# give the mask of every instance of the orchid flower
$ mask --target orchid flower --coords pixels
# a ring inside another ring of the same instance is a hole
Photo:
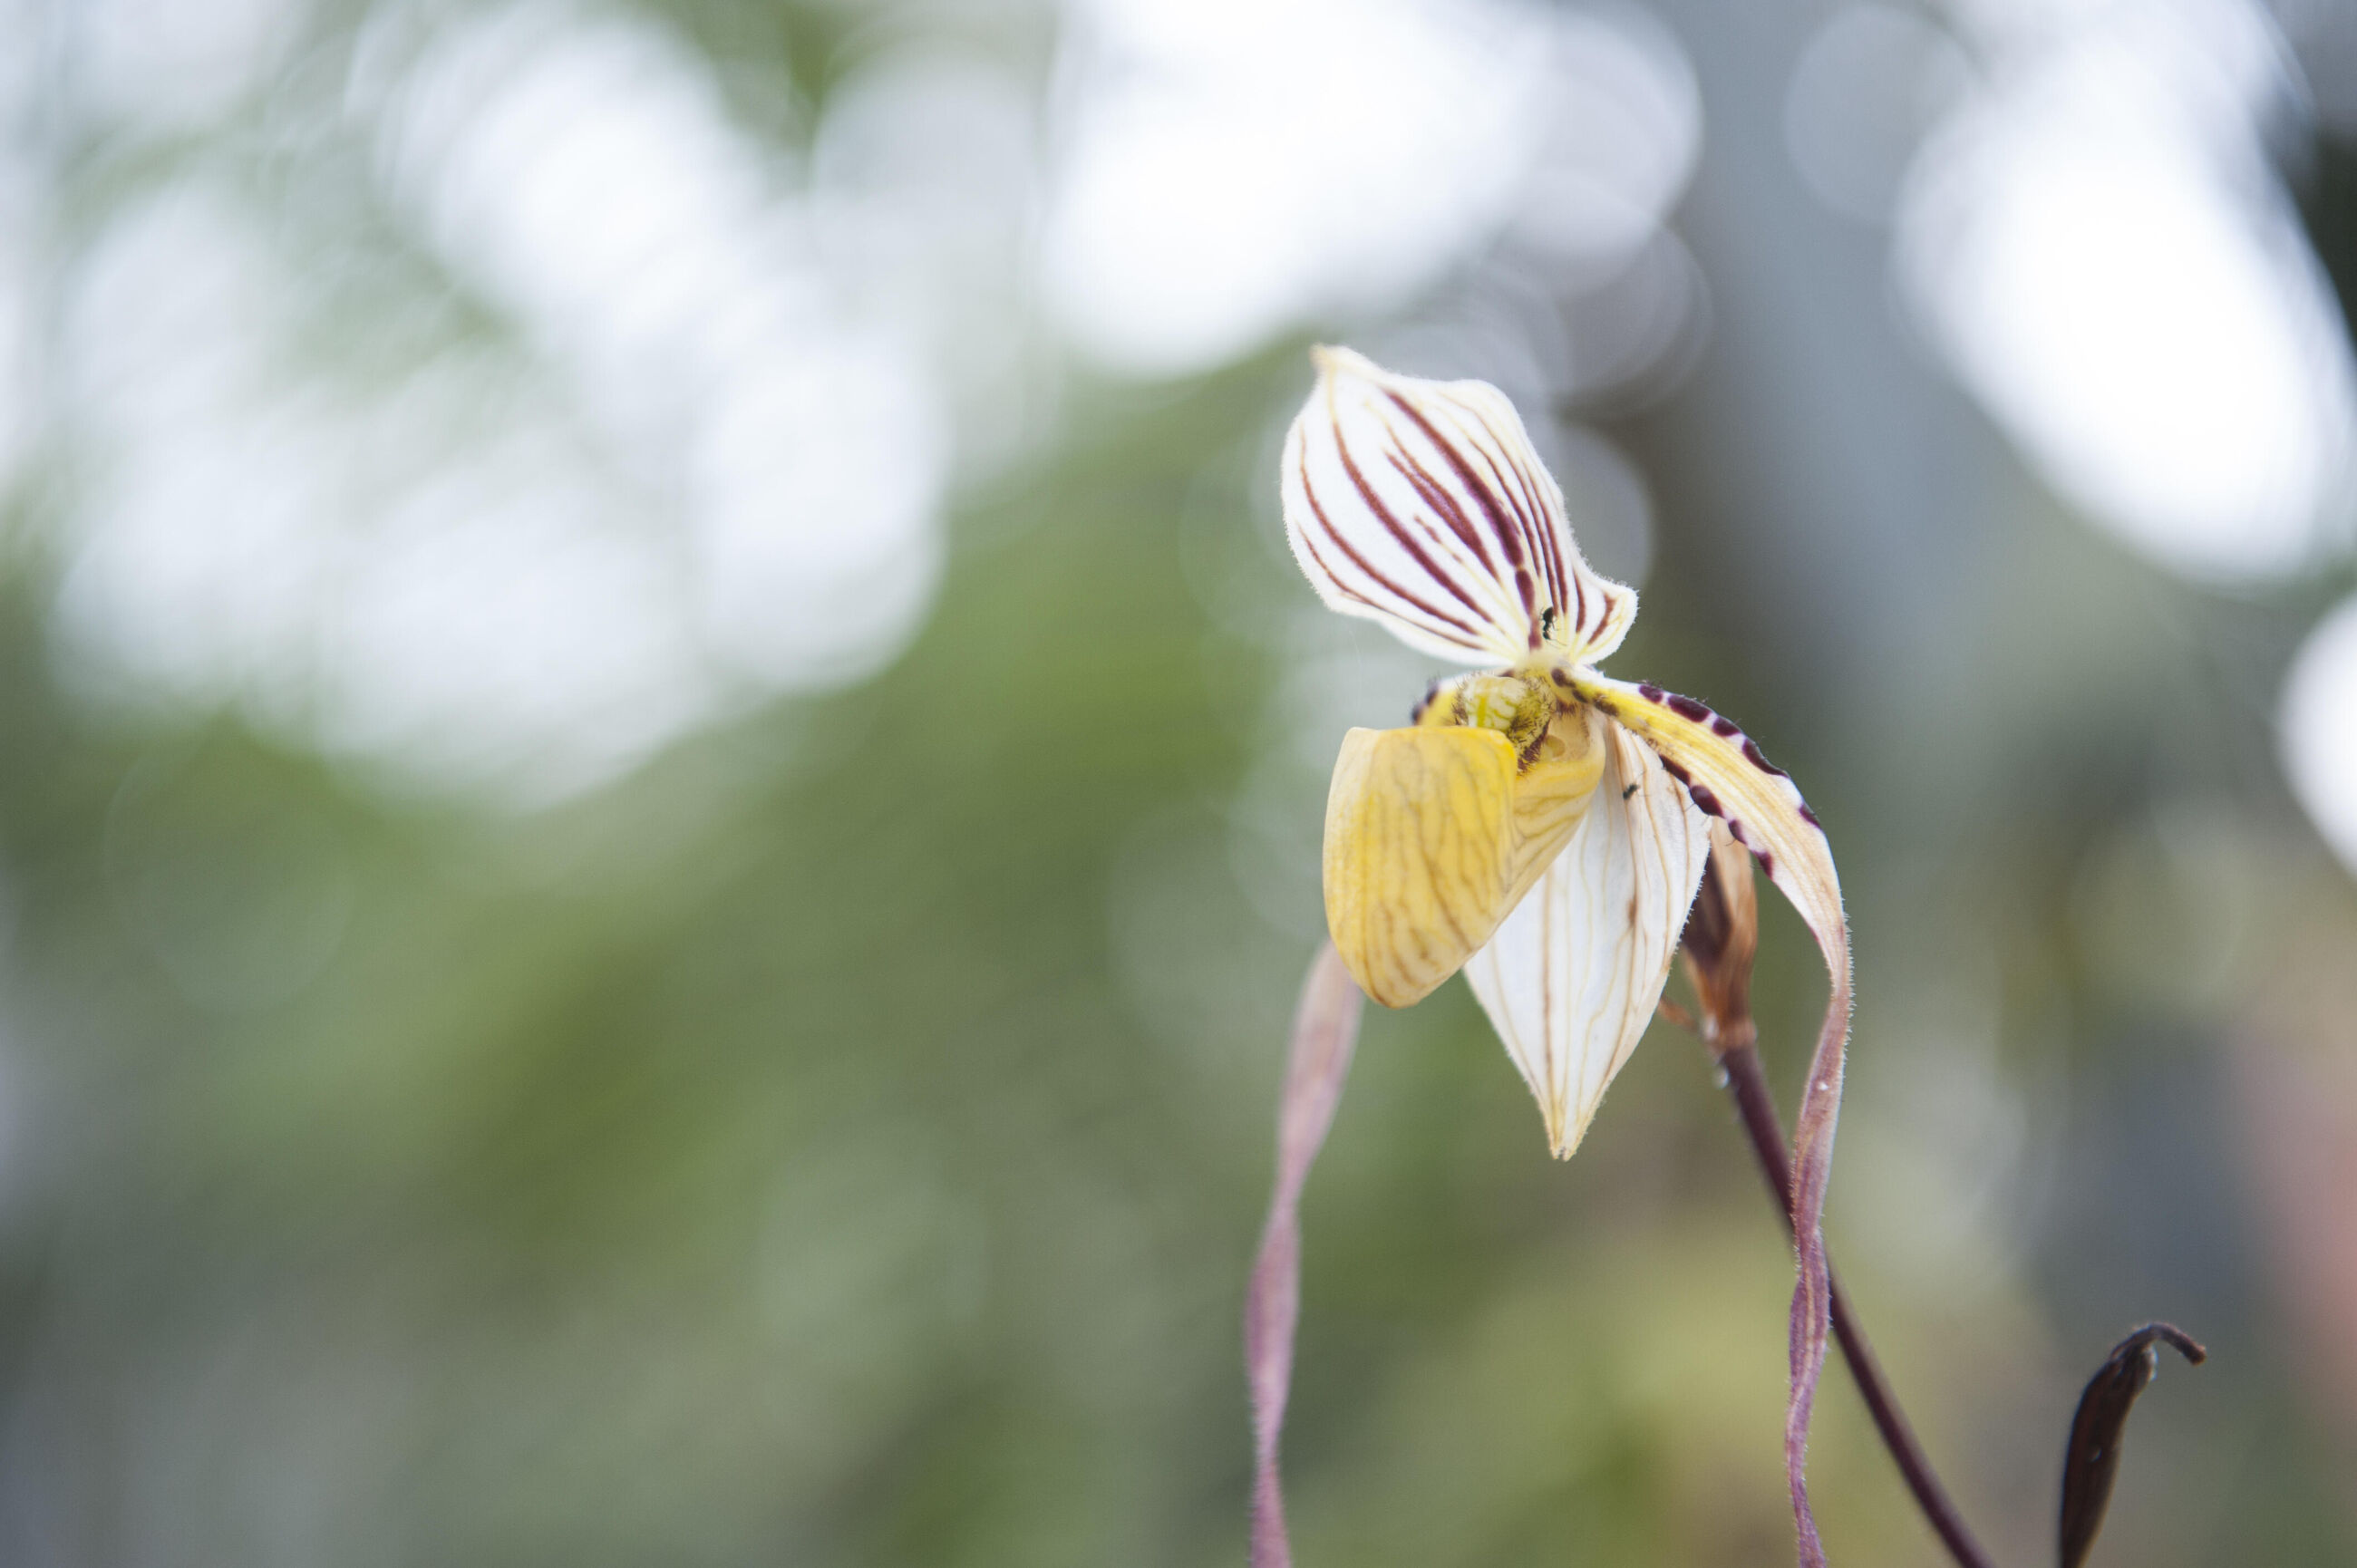
[[[1282,509],[1293,553],[1329,607],[1378,623],[1417,650],[1476,670],[1433,684],[1401,729],[1349,731],[1334,770],[1324,835],[1324,891],[1329,930],[1342,963],[1368,997],[1393,1008],[1418,1002],[1460,969],[1538,1103],[1554,1154],[1568,1158],[1654,1014],[1710,852],[1713,818],[1783,892],[1813,933],[1832,976],[1832,993],[1798,1122],[1793,1214],[1802,1265],[1793,1304],[1786,1458],[1804,1562],[1822,1562],[1801,1471],[1811,1402],[1824,1353],[1828,1290],[1819,1228],[1847,1032],[1851,962],[1838,880],[1824,831],[1791,779],[1736,725],[1693,699],[1603,675],[1596,667],[1620,645],[1637,612],[1635,592],[1591,572],[1575,543],[1561,495],[1507,398],[1489,384],[1395,376],[1346,349],[1315,349],[1318,381],[1283,447]]]

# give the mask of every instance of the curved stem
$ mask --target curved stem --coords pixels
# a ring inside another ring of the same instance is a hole
[[[1255,1455],[1249,1560],[1252,1568],[1292,1568],[1279,1470],[1279,1445],[1287,1402],[1299,1305],[1300,1197],[1311,1165],[1329,1130],[1353,1053],[1364,999],[1329,940],[1312,961],[1298,1004],[1280,1103],[1276,1162],[1270,1209],[1247,1292],[1243,1328]]]
[[[1835,1277],[1832,1283],[1830,1308],[1834,1332],[1876,1426],[1923,1514],[1961,1568],[1994,1568],[1990,1559],[1973,1536],[1931,1466]],[[1725,1050],[1717,1057],[1759,1163],[1790,1232],[1792,1173],[1786,1139],[1755,1047],[1747,1044]]]

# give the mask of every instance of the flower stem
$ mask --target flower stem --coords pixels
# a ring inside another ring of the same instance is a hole
[[[1355,1047],[1363,997],[1330,940],[1322,945],[1308,972],[1297,1012],[1280,1106],[1275,1168],[1270,1208],[1247,1291],[1243,1337],[1254,1443],[1250,1568],[1292,1568],[1279,1469],[1279,1447],[1288,1397],[1299,1306],[1300,1200],[1307,1176],[1332,1122]]]
[[[1961,1568],[1992,1568],[1991,1560],[1972,1535],[1931,1466],[1835,1277],[1832,1281],[1830,1311],[1834,1332],[1876,1426],[1921,1511]],[[1791,1230],[1792,1171],[1785,1136],[1756,1049],[1747,1043],[1721,1052],[1717,1058],[1762,1173]]]

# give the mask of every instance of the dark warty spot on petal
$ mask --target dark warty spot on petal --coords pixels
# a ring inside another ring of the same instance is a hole
[[[1705,722],[1713,716],[1711,711],[1704,704],[1689,697],[1673,694],[1666,697],[1666,703],[1674,712],[1689,720],[1697,723]]]
[[[1664,693],[1662,688],[1647,683],[1641,683],[1637,688],[1639,694],[1648,702],[1658,703],[1663,701]]]
[[[1551,676],[1555,683],[1567,688],[1572,685],[1572,681],[1568,671],[1557,667],[1551,671]]]
[[[1726,819],[1730,834],[1750,851],[1762,871],[1772,877],[1774,867],[1773,854],[1751,842],[1743,823],[1738,820],[1730,817]]]
[[[1691,783],[1688,787],[1689,794],[1696,807],[1706,814],[1716,817],[1723,815],[1723,810],[1716,795],[1707,786]]]
[[[1754,740],[1747,738],[1743,746],[1743,755],[1757,768],[1773,777],[1786,777],[1784,771],[1768,761]]]
[[[1715,734],[1722,738],[1730,737],[1738,733],[1738,725],[1723,716],[1713,719],[1711,726]]]
[[[1681,764],[1664,755],[1660,758],[1663,769],[1681,783],[1690,785],[1692,781],[1690,773]]]
[[[1824,832],[1821,822],[1811,808],[1803,802],[1798,808],[1798,814],[1812,826],[1817,828],[1820,832]]]

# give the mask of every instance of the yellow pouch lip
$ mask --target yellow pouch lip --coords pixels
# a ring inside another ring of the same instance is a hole
[[[1431,993],[1482,946],[1562,849],[1587,810],[1601,769],[1601,747],[1591,743],[1565,760],[1541,760],[1522,768],[1508,736],[1490,728],[1426,725],[1394,730],[1351,729],[1344,738],[1329,792],[1324,846],[1325,900],[1330,934],[1346,965],[1367,995],[1388,1007],[1405,1007]],[[1584,707],[1555,721],[1592,725],[1598,721]]]

